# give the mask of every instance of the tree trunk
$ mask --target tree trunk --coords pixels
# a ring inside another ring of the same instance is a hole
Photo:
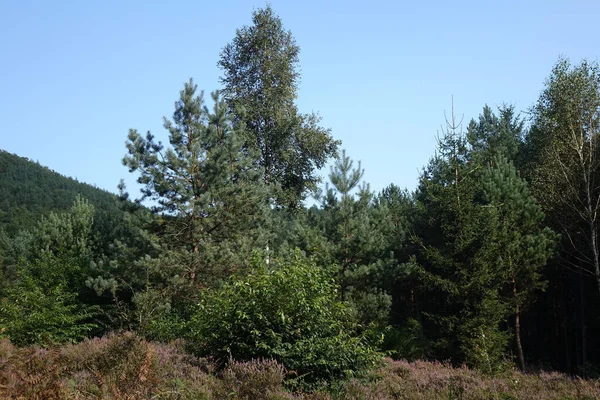
[[[596,157],[596,140],[598,136],[598,125],[593,129],[594,124],[593,119],[589,119],[590,127],[588,134],[581,127],[581,136],[584,142],[587,137],[589,146],[586,159],[588,160],[584,161],[584,157],[580,155],[583,171],[583,176],[586,187],[588,220],[589,224],[591,244],[593,256],[594,271],[599,292],[600,290],[600,265],[598,244],[597,231],[597,215],[599,210],[598,203],[598,197],[595,192],[596,188],[595,176],[597,164]]]
[[[596,280],[597,286],[600,293],[600,266],[599,253],[597,239],[597,233],[595,223],[592,221],[590,221],[591,241],[593,256],[594,265],[594,269]]]
[[[587,361],[587,329],[585,311],[584,281],[584,277],[580,276],[579,288],[580,300],[580,312],[581,346],[581,364],[584,365]]]
[[[514,319],[515,327],[515,335],[517,348],[520,367],[523,372],[525,369],[525,361],[523,349],[521,340],[520,313],[520,308],[517,302],[515,308],[515,321]],[[516,283],[513,279],[513,294],[516,302],[517,298],[517,290]]]
[[[197,244],[195,242],[193,249],[193,259],[192,268],[190,272],[190,280],[192,284],[195,282],[196,274],[196,270],[195,265],[194,265],[197,260],[197,258],[199,254],[199,248]]]

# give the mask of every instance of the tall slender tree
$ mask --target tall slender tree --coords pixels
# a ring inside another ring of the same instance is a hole
[[[284,29],[281,19],[268,6],[253,13],[253,25],[238,29],[235,38],[223,50],[218,64],[223,71],[224,95],[237,119],[246,123],[247,129],[244,136],[244,145],[247,150],[257,150],[260,155],[257,163],[263,171],[263,177],[277,203],[282,206],[295,207],[318,180],[315,170],[324,166],[328,158],[335,154],[338,144],[332,137],[329,131],[319,125],[320,118],[315,114],[300,114],[295,103],[299,78],[298,63],[299,48],[290,32]],[[238,110],[244,110],[242,115]]]
[[[600,66],[595,62],[584,61],[573,67],[568,59],[560,59],[555,66],[537,103],[532,111],[533,125],[527,137],[530,163],[530,176],[535,194],[563,236],[565,242],[563,262],[569,267],[594,278],[600,292],[600,248],[599,239],[600,187],[597,182],[600,171],[599,143],[600,131]]]

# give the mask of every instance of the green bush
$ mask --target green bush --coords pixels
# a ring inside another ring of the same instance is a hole
[[[245,361],[257,358],[276,360],[284,365],[295,378],[287,382],[311,386],[354,375],[375,366],[382,357],[368,337],[369,331],[359,334],[359,327],[355,320],[353,310],[345,303],[339,300],[338,288],[330,274],[297,255],[293,261],[268,269],[255,263],[254,272],[244,278],[234,277],[219,289],[205,292],[195,316],[189,324],[190,338],[194,346],[194,351],[204,356],[212,356],[224,365],[230,360]]]
[[[95,325],[85,322],[90,320],[91,314],[80,307],[76,301],[76,294],[70,292],[62,285],[49,288],[44,288],[32,278],[24,275],[18,285],[6,291],[5,296],[0,301],[0,336],[8,337],[15,344],[19,346],[34,344],[48,344],[74,342],[84,338]]]

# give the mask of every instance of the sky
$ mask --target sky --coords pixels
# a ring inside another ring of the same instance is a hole
[[[575,64],[584,58],[598,62],[600,55],[597,27],[600,15],[600,0],[544,1],[379,1],[292,1],[272,0],[270,4],[300,46],[301,79],[297,104],[301,112],[317,112],[350,157],[363,163],[364,178],[377,192],[391,183],[410,190],[416,187],[419,172],[435,152],[437,134],[454,101],[455,114],[466,123],[477,117],[486,103],[494,108],[506,102],[525,112],[536,100],[558,56],[569,57]],[[114,192],[121,177],[132,188],[136,178],[121,165],[128,128],[151,132],[166,143],[168,137],[162,126],[162,116],[171,117],[181,87],[191,77],[207,94],[220,87],[217,63],[221,49],[234,38],[236,29],[251,24],[252,11],[267,4],[260,1],[48,1],[0,0],[0,149],[32,159],[60,173]]]

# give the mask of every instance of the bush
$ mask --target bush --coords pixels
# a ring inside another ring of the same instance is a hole
[[[269,400],[289,398],[295,398],[283,391],[283,382],[285,374],[285,368],[280,364],[274,361],[253,360],[248,362],[231,362],[221,376],[221,390],[216,397],[221,398],[230,398],[254,400]]]
[[[82,309],[76,302],[76,294],[70,292],[62,285],[45,289],[32,278],[24,275],[18,285],[8,290],[5,295],[0,301],[0,335],[7,337],[15,344],[21,346],[32,344],[49,344],[69,342],[74,342],[83,339],[95,325],[85,322],[90,320],[91,314]]]
[[[205,292],[195,316],[189,324],[191,340],[194,344],[194,351],[203,356],[212,356],[223,365],[231,359],[243,361],[259,358],[276,360],[297,376],[291,383],[313,385],[357,374],[376,365],[381,356],[367,337],[370,332],[358,333],[359,327],[354,318],[353,310],[345,303],[339,300],[338,288],[330,274],[297,255],[294,260],[269,270],[262,266],[255,267],[255,271],[245,278],[234,277],[220,289]]]
[[[68,389],[61,378],[67,369],[67,365],[60,362],[60,348],[43,349],[38,347],[16,348],[6,339],[0,339],[0,398],[7,399],[61,399],[68,398]]]
[[[374,372],[371,379],[353,379],[342,383],[330,398],[325,394],[318,398],[354,400],[373,399],[439,400],[480,400],[484,399],[495,400],[573,400],[577,399],[586,400],[597,399],[600,392],[600,380],[583,380],[558,373],[525,374],[518,371],[508,371],[501,375],[491,376],[480,371],[465,367],[455,368],[447,364],[421,361],[410,362],[404,361],[390,361],[382,368]]]

